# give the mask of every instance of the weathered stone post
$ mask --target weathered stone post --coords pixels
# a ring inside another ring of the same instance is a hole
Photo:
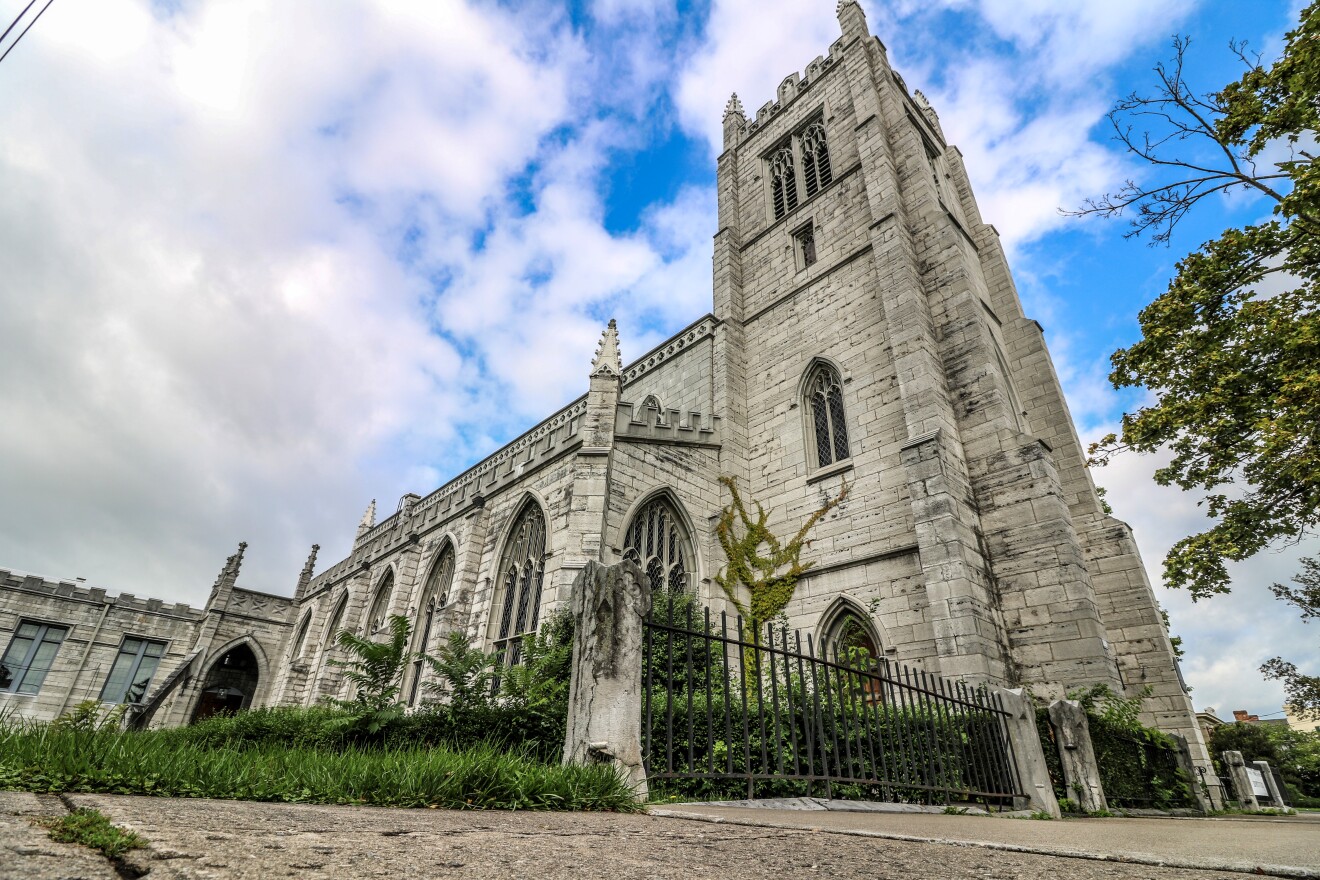
[[[643,621],[651,606],[650,586],[640,567],[631,559],[608,567],[590,560],[572,583],[571,608],[575,621],[575,629],[564,762],[581,764],[611,762],[632,787],[639,801],[645,801],[648,792],[641,751],[641,706]]]
[[[1269,763],[1265,761],[1254,761],[1251,765],[1261,772],[1271,800],[1271,806],[1278,808],[1283,808],[1287,806]]]
[[[1071,700],[1056,700],[1049,706],[1049,717],[1055,731],[1065,785],[1069,793],[1074,796],[1081,810],[1087,813],[1107,811],[1107,803],[1089,730],[1089,722],[1085,711],[1079,702]]]
[[[1259,810],[1259,803],[1256,799],[1250,777],[1246,771],[1246,766],[1241,752],[1229,750],[1222,753],[1222,760],[1232,781],[1233,786],[1239,805],[1244,809]]]
[[[1047,813],[1057,819],[1062,815],[1056,799],[1036,724],[1035,705],[1023,689],[994,689],[1003,707],[1009,714],[1006,725],[1018,774],[1018,786],[1027,799],[1031,809]]]
[[[1189,779],[1189,785],[1199,810],[1207,813],[1216,807],[1203,785],[1197,769],[1192,757],[1187,739],[1179,734],[1169,734],[1177,746],[1176,757],[1179,767]]]

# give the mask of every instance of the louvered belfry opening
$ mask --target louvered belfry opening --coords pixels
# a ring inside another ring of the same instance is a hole
[[[828,185],[832,180],[832,172],[826,142],[825,129],[823,123],[818,122],[809,126],[804,132],[801,139],[803,162],[804,180],[807,198],[811,198],[822,188]]]
[[[784,147],[775,153],[771,159],[770,168],[772,184],[772,194],[776,219],[781,218],[797,207],[798,199],[793,155],[791,149]]]

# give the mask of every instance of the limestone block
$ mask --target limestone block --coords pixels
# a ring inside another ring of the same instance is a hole
[[[564,764],[612,763],[633,788],[640,803],[647,797],[646,775],[641,752],[641,704],[643,620],[650,610],[651,599],[649,582],[636,562],[627,560],[608,567],[590,560],[573,581],[571,605],[575,629]]]

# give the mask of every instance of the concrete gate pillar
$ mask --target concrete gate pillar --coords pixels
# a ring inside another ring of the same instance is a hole
[[[571,606],[575,627],[564,764],[612,763],[634,790],[639,803],[647,799],[647,785],[641,745],[641,713],[643,622],[651,607],[650,584],[638,564],[630,559],[608,567],[589,560],[572,583]]]
[[[1267,761],[1255,761],[1251,765],[1261,772],[1271,800],[1271,806],[1279,808],[1287,807],[1271,767]]]
[[[1259,803],[1254,794],[1250,778],[1246,771],[1246,766],[1241,752],[1229,750],[1222,753],[1223,762],[1231,779],[1239,805],[1244,809],[1259,810]]]
[[[1059,754],[1065,785],[1070,795],[1074,796],[1081,810],[1087,813],[1107,811],[1107,802],[1101,782],[1098,765],[1089,731],[1089,722],[1085,711],[1079,702],[1071,700],[1057,700],[1049,706],[1049,716],[1056,733]]]
[[[1003,707],[1009,714],[1006,724],[1018,777],[1018,788],[1025,795],[1031,809],[1046,813],[1055,818],[1061,818],[1061,812],[1056,799],[1036,724],[1035,705],[1023,689],[994,689]]]

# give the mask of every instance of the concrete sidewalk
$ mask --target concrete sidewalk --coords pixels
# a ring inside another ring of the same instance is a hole
[[[994,849],[1143,864],[1320,878],[1320,815],[1304,814],[1295,817],[1141,818],[1071,819],[1044,821],[977,815],[949,815],[925,813],[754,808],[682,803],[652,810],[659,817],[698,819],[766,828],[832,832],[893,840],[981,846]]]
[[[974,847],[897,841],[795,828],[773,829],[642,815],[425,810],[71,794],[72,805],[93,807],[147,838],[150,848],[129,853],[118,875],[160,880],[273,880],[277,878],[463,878],[467,880],[628,880],[685,880],[708,877],[717,880],[807,880],[814,877],[866,878],[870,880],[1035,880],[1062,875],[1071,880],[1243,880],[1241,874],[1092,861]],[[43,841],[44,833],[16,814],[63,808],[59,799],[0,792],[0,811],[10,814],[0,824],[0,880],[105,877],[81,850],[67,851]],[[967,822],[1008,823],[1006,819],[963,819]]]

